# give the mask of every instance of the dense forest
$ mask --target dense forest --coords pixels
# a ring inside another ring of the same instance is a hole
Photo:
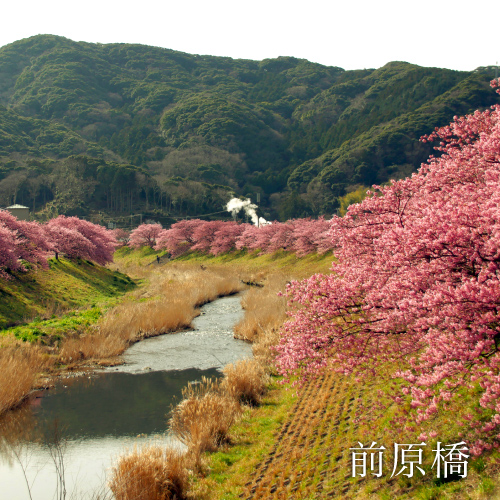
[[[254,202],[260,194],[260,211],[267,219],[330,215],[341,207],[342,197],[370,185],[409,175],[432,153],[432,145],[419,142],[420,136],[450,122],[454,115],[462,115],[498,103],[498,95],[491,91],[489,82],[494,76],[494,68],[481,68],[471,72],[421,67],[404,62],[392,62],[379,69],[348,71],[291,57],[255,61],[188,54],[155,47],[124,44],[92,44],[50,35],[38,35],[0,48],[0,206],[19,203],[29,206],[40,220],[61,214],[85,216],[137,225],[136,215],[166,222],[186,215],[201,216],[223,210],[224,203],[234,196],[250,197]]]

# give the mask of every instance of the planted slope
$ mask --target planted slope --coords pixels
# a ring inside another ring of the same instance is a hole
[[[208,498],[240,498],[248,500],[275,499],[318,499],[441,498],[469,499],[480,491],[480,498],[494,498],[498,491],[498,451],[482,459],[469,461],[467,478],[457,481],[455,477],[448,481],[438,480],[436,468],[433,464],[436,441],[446,444],[458,442],[460,428],[454,424],[454,414],[439,416],[431,427],[439,432],[437,437],[426,441],[420,465],[425,475],[415,468],[412,478],[398,473],[402,467],[399,456],[394,474],[394,443],[421,443],[415,430],[406,430],[393,424],[394,408],[380,410],[378,405],[381,400],[386,402],[387,381],[375,378],[367,383],[360,383],[349,377],[329,373],[320,379],[306,384],[300,391],[294,403],[285,396],[274,395],[264,401],[263,406],[241,424],[235,432],[234,447],[215,454],[210,459],[211,475],[197,487],[203,492],[206,485]],[[356,468],[356,478],[352,474],[352,448],[359,448],[359,441],[367,448],[375,441],[375,448],[384,445],[382,474],[379,478],[371,473],[378,473],[378,461],[373,471],[370,467],[370,457],[368,453],[366,477],[360,477],[361,468]],[[464,397],[463,406],[469,408],[470,400]]]

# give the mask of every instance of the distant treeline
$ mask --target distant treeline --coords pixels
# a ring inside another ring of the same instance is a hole
[[[180,221],[171,225],[169,229],[163,229],[159,223],[141,224],[129,234],[123,231],[117,231],[115,235],[122,245],[127,245],[132,248],[140,248],[144,246],[148,246],[157,250],[165,250],[174,258],[189,252],[197,252],[214,255],[218,255],[237,250],[259,251],[261,253],[271,253],[282,250],[295,253],[298,257],[313,253],[324,253],[334,249],[333,241],[331,233],[331,222],[321,217],[317,219],[308,218],[291,220],[284,222],[276,222],[258,226],[252,224],[218,220],[207,221],[198,219]]]

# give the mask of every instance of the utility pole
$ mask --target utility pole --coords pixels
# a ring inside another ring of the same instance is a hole
[[[257,195],[257,227],[260,227],[260,217],[258,213],[259,209],[260,199],[260,192],[258,192]]]

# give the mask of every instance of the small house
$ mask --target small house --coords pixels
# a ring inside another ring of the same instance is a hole
[[[30,212],[28,207],[22,205],[16,204],[13,205],[6,208],[7,212],[8,211],[18,219],[21,220],[29,220],[30,218]]]

